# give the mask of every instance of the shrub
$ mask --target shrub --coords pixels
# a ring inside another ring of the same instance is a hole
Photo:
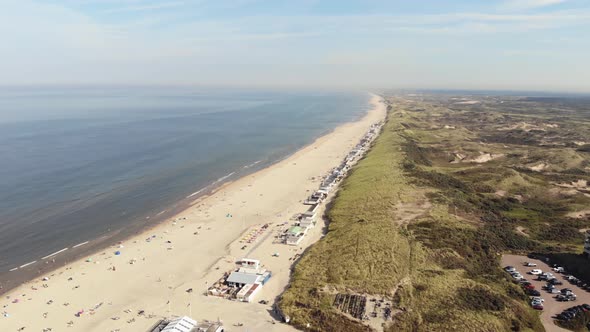
[[[469,288],[463,287],[458,290],[456,298],[464,309],[482,311],[482,310],[501,311],[505,309],[506,303],[502,297],[483,286],[475,286],[477,287]]]

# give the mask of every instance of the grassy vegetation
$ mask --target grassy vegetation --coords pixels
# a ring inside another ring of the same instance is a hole
[[[388,106],[389,117],[383,132],[372,149],[345,180],[328,214],[330,223],[327,235],[307,252],[294,269],[291,287],[283,295],[279,305],[297,327],[310,331],[366,331],[371,329],[359,321],[340,313],[332,305],[336,293],[378,294],[393,299],[394,318],[384,327],[384,331],[543,331],[537,315],[526,303],[527,296],[501,272],[498,261],[502,253],[541,253],[566,266],[577,276],[590,280],[587,259],[579,255],[583,239],[580,229],[590,228],[590,218],[571,219],[567,214],[590,207],[590,198],[582,189],[571,187],[573,182],[590,179],[590,155],[585,139],[590,136],[589,113],[585,103],[556,100],[482,97],[477,105],[457,105],[449,98],[420,96],[414,100],[391,98],[392,104]],[[491,156],[489,161],[478,161],[480,156]]]
[[[568,218],[568,211],[580,211],[590,205],[590,198],[583,192],[567,186],[573,182],[588,179],[589,156],[580,152],[585,150],[571,144],[571,140],[582,138],[578,133],[589,133],[590,125],[587,116],[569,115],[578,118],[575,124],[568,117],[560,118],[558,124],[552,123],[550,128],[561,128],[547,131],[540,120],[500,113],[498,109],[493,116],[488,112],[483,114],[472,111],[441,111],[438,117],[424,115],[428,113],[412,114],[412,120],[421,124],[412,124],[405,144],[406,158],[404,168],[417,184],[437,189],[429,195],[431,201],[451,207],[455,214],[467,213],[470,218],[482,222],[476,227],[468,229],[433,221],[418,222],[409,226],[416,238],[432,249],[449,250],[460,255],[442,255],[434,259],[442,268],[462,268],[470,278],[485,283],[485,279],[501,279],[496,266],[484,264],[494,260],[498,253],[505,252],[527,253],[540,252],[551,257],[554,262],[562,264],[579,277],[590,280],[590,272],[586,258],[579,255],[584,236],[579,231],[590,226],[590,220]],[[457,156],[457,151],[464,155],[476,156],[484,151],[502,157],[485,163],[461,162],[454,164],[450,161],[456,158],[440,158],[444,154]],[[437,142],[430,136],[427,141],[418,139],[436,134],[437,128],[454,128],[460,125],[464,130],[455,133],[455,139],[448,139],[448,133]],[[507,295],[515,299],[523,297],[519,289],[504,288]],[[514,321],[511,328],[515,330],[525,327],[518,321]],[[528,126],[528,130],[520,129],[503,130],[521,125]],[[542,112],[534,115],[543,120],[546,115]],[[567,326],[575,330],[585,323],[577,322],[578,326]],[[471,144],[474,138],[484,143]],[[547,115],[546,121],[558,121]],[[517,227],[526,230],[525,237]],[[426,135],[416,128],[428,131]],[[478,305],[472,297],[473,307]],[[458,138],[467,141],[457,143]],[[544,167],[534,169],[538,164]]]
[[[384,328],[388,331],[543,331],[536,313],[522,301],[526,296],[521,290],[506,279],[499,266],[499,253],[508,250],[544,249],[542,242],[515,233],[514,228],[519,219],[507,213],[521,208],[518,201],[491,197],[492,187],[481,182],[472,182],[467,178],[475,174],[467,172],[464,179],[456,175],[457,167],[451,165],[452,170],[440,170],[436,164],[448,160],[438,147],[423,147],[424,141],[437,145],[441,141],[436,133],[429,132],[421,117],[431,116],[420,107],[420,111],[411,113],[400,108],[391,109],[384,131],[368,154],[345,180],[328,214],[330,223],[327,235],[307,252],[295,267],[290,287],[283,295],[279,305],[296,326],[307,331],[366,331],[368,327],[338,312],[332,305],[336,293],[348,292],[389,296],[394,299],[394,319]],[[463,213],[481,216],[483,223],[477,219],[469,222],[458,216],[457,209]],[[461,141],[448,133],[443,139],[449,147]],[[411,220],[407,220],[407,210],[418,210]],[[420,203],[426,200],[431,202],[430,208],[424,209]],[[462,130],[460,135],[474,137],[468,131]]]
[[[410,271],[410,256],[415,255],[407,238],[400,234],[391,217],[396,202],[407,200],[411,201],[412,197],[405,194],[403,188],[408,185],[397,166],[400,156],[392,150],[399,139],[393,131],[385,130],[370,153],[343,183],[337,198],[329,211],[330,224],[327,236],[312,247],[302,258],[295,268],[291,286],[283,296],[280,304],[284,312],[292,317],[293,323],[300,327],[305,327],[309,322],[312,331],[362,331],[362,327],[341,315],[332,308],[333,298],[337,291],[345,292],[351,288],[360,293],[389,294]],[[328,327],[324,326],[325,321],[332,321]]]

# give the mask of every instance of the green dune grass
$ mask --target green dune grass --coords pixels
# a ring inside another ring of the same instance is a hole
[[[384,330],[390,331],[544,331],[536,313],[527,306],[523,291],[507,280],[499,265],[499,253],[504,250],[533,247],[537,244],[505,227],[485,225],[478,221],[467,221],[453,214],[453,202],[460,200],[476,212],[487,200],[478,195],[477,186],[438,171],[427,162],[427,152],[415,150],[422,137],[434,142],[431,135],[416,135],[422,123],[419,115],[409,113],[403,107],[394,105],[382,133],[364,159],[360,161],[343,183],[327,214],[330,222],[326,236],[305,253],[294,269],[290,286],[282,296],[279,304],[284,313],[290,316],[294,325],[306,331],[370,331],[369,327],[339,312],[332,304],[336,293],[351,293],[384,296],[394,301],[394,318],[385,325]],[[442,199],[433,199],[437,195]]]

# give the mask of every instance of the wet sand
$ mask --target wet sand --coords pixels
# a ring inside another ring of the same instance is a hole
[[[196,199],[191,207],[150,230],[123,241],[120,245],[111,247],[39,277],[5,294],[0,301],[1,310],[0,323],[4,330],[11,331],[24,327],[26,331],[41,331],[48,328],[59,331],[146,331],[161,317],[177,315],[188,315],[197,320],[221,318],[229,331],[285,331],[294,329],[286,324],[273,324],[270,305],[287,285],[294,256],[321,237],[321,222],[312,230],[298,247],[275,243],[274,236],[285,228],[283,224],[295,214],[307,210],[301,202],[319,186],[320,178],[339,163],[361,138],[371,125],[384,119],[386,110],[377,96],[370,101],[375,107],[358,121],[343,125],[286,159],[270,167],[221,187],[213,194]],[[205,296],[206,288],[243,257],[258,259],[274,274],[252,304]],[[239,242],[249,231],[267,223],[272,225],[259,238],[258,244],[246,244]],[[270,300],[268,305],[257,304],[260,299]],[[140,310],[146,311],[143,315],[137,315]],[[83,315],[76,316],[83,309]]]

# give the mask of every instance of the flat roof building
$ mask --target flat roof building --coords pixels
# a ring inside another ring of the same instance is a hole
[[[235,271],[231,273],[227,279],[227,283],[231,286],[235,286],[242,287],[248,284],[253,284],[259,282],[261,275],[236,271]]]
[[[255,296],[257,292],[261,289],[261,285],[257,283],[255,284],[249,284],[245,286],[237,293],[236,297],[239,301],[246,302],[251,302],[251,301]]]
[[[240,262],[242,267],[254,269],[259,269],[260,265],[260,261],[258,260],[246,258],[242,258]]]
[[[156,323],[149,331],[152,332],[224,332],[224,327],[220,321],[215,322],[211,321],[205,320],[200,323],[186,316],[170,319],[163,319]]]
[[[183,316],[171,321],[161,332],[192,332],[195,327],[196,327],[197,323],[197,322],[189,317],[185,316]]]

